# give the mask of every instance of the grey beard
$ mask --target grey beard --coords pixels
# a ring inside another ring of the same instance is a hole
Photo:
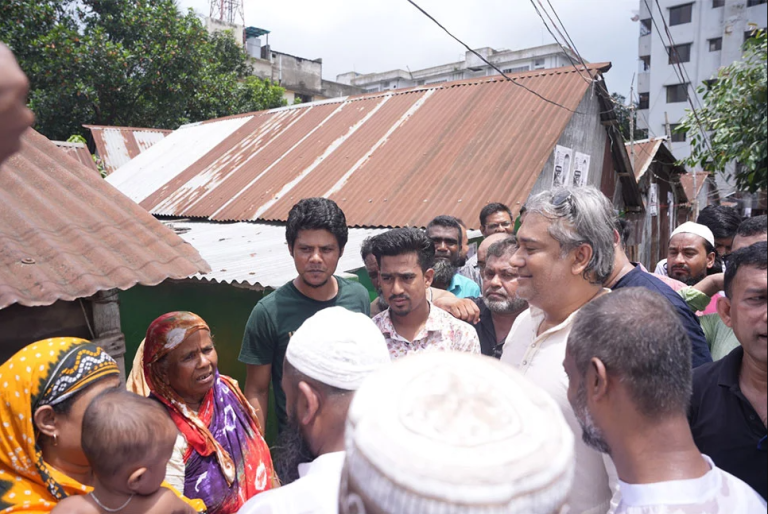
[[[434,264],[433,267],[434,272],[433,281],[440,285],[448,286],[450,284],[453,277],[456,273],[458,268],[451,262],[444,259],[437,259]]]
[[[498,314],[510,314],[524,310],[528,307],[527,301],[516,297],[507,299],[502,301],[491,301],[484,297],[483,296],[483,301],[486,306],[492,312]]]
[[[315,458],[306,440],[301,433],[300,428],[296,422],[289,417],[285,429],[279,433],[274,447],[275,453],[274,467],[282,484],[285,485],[291,483],[299,478],[298,465],[304,463],[311,462]]]
[[[585,444],[591,448],[599,452],[611,455],[611,448],[605,440],[603,432],[595,424],[586,404],[586,386],[582,383],[577,390],[576,401],[574,407],[574,412],[579,423],[582,429],[582,439]]]

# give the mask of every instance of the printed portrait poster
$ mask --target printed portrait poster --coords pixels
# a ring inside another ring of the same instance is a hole
[[[587,184],[589,169],[590,157],[589,155],[576,152],[573,165],[573,170],[569,178],[568,183],[574,187],[579,187]]]
[[[649,190],[648,211],[651,216],[658,216],[658,184],[652,183]]]
[[[569,148],[557,145],[556,144],[555,152],[553,178],[553,187],[561,187],[566,185],[569,178],[573,155],[573,150]]]

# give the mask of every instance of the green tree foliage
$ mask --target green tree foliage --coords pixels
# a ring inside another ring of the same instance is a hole
[[[191,10],[181,14],[173,0],[5,0],[0,3],[0,40],[9,45],[31,82],[30,105],[36,116],[36,128],[50,138],[63,139],[72,134],[84,134],[83,124],[142,126],[174,129],[184,123],[286,105],[281,88],[253,77],[244,52],[231,35],[221,34],[210,36]]]
[[[611,98],[613,102],[614,111],[616,115],[620,132],[622,136],[626,141],[630,141],[630,119],[634,116],[634,140],[644,139],[648,137],[647,130],[642,130],[637,128],[637,104],[635,103],[633,112],[627,104],[626,99],[623,95],[616,93],[612,93]]]
[[[700,166],[708,171],[725,172],[727,163],[740,162],[734,177],[738,189],[751,192],[765,190],[768,183],[767,167],[768,163],[768,100],[766,57],[768,45],[765,31],[759,31],[745,42],[743,59],[721,69],[715,80],[699,87],[698,91],[702,96],[703,107],[694,113],[689,111],[678,130],[687,132],[690,137],[692,153],[685,163],[691,166]],[[699,123],[710,133],[708,145],[699,128]]]

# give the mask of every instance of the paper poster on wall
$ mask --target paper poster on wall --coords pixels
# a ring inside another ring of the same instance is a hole
[[[651,216],[658,216],[658,186],[655,182],[650,185],[648,200],[648,211]]]
[[[668,211],[669,227],[669,234],[671,235],[674,230],[676,226],[675,206],[674,201],[674,196],[672,192],[667,192]]]
[[[561,187],[566,185],[570,172],[573,154],[573,150],[569,148],[557,145],[556,144],[554,162],[553,183],[553,187]]]
[[[570,176],[568,182],[571,185],[575,187],[579,187],[587,184],[589,169],[590,157],[589,155],[576,152],[574,160],[573,171]]]

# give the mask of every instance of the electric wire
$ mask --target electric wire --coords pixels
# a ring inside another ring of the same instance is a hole
[[[586,114],[580,111],[571,109],[557,102],[547,98],[510,77],[495,65],[469,46],[456,36],[451,33],[448,29],[441,24],[431,15],[421,7],[413,0],[406,0],[447,34],[456,41],[486,64],[495,70],[505,79],[522,88],[544,101],[575,114]]]

